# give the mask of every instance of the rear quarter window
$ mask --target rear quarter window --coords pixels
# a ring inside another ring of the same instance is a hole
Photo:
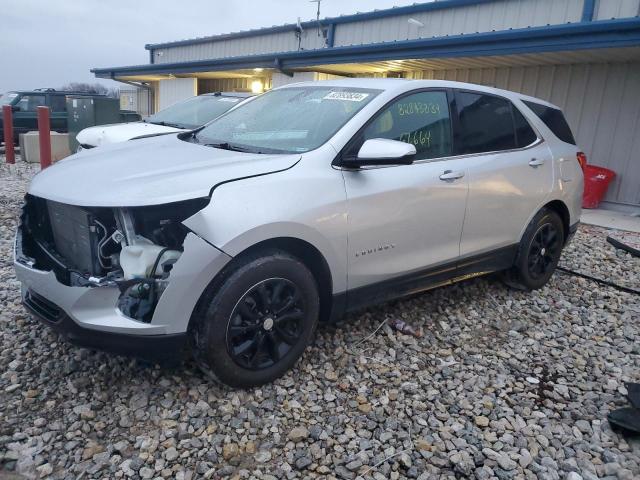
[[[557,138],[564,142],[574,145],[576,145],[576,142],[572,132],[561,110],[533,102],[527,101],[523,101],[524,104],[534,112],[553,133]]]
[[[521,112],[512,104],[513,117],[516,131],[516,140],[518,148],[523,148],[528,146],[537,140],[537,135]]]

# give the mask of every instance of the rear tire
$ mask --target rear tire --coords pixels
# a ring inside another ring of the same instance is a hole
[[[564,244],[564,228],[562,220],[557,213],[551,210],[544,208],[537,213],[527,227],[521,240],[515,262],[513,267],[503,273],[502,280],[511,287],[522,290],[535,290],[544,286],[552,276],[558,264]]]
[[[318,323],[320,302],[316,280],[307,267],[299,260],[285,252],[270,250],[237,259],[219,281],[213,282],[206,290],[201,301],[192,338],[196,360],[205,373],[212,374],[220,381],[232,387],[248,387],[261,385],[270,382],[286,373],[298,360],[313,337]]]

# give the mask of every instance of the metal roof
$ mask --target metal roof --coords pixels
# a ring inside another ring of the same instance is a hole
[[[307,68],[319,65],[330,65],[417,59],[452,59],[466,57],[477,57],[571,51],[606,48],[636,47],[640,45],[640,17],[537,27],[430,38],[426,38],[312,50],[276,53],[183,62],[91,69],[95,75],[102,78],[129,77],[140,75],[175,75],[202,72],[210,72],[259,68],[269,68],[282,71]]]

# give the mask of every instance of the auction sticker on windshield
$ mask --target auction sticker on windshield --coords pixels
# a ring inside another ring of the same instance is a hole
[[[347,101],[360,102],[369,96],[369,93],[356,92],[340,91],[334,91],[323,97],[323,100],[340,100]]]

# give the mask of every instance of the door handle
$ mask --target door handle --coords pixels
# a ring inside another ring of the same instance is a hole
[[[458,171],[446,170],[439,176],[440,180],[446,181],[453,180],[455,180],[464,177],[464,172],[462,171]]]
[[[530,160],[528,164],[533,167],[535,167],[543,165],[545,162],[545,160],[543,159],[538,159],[534,158]]]

